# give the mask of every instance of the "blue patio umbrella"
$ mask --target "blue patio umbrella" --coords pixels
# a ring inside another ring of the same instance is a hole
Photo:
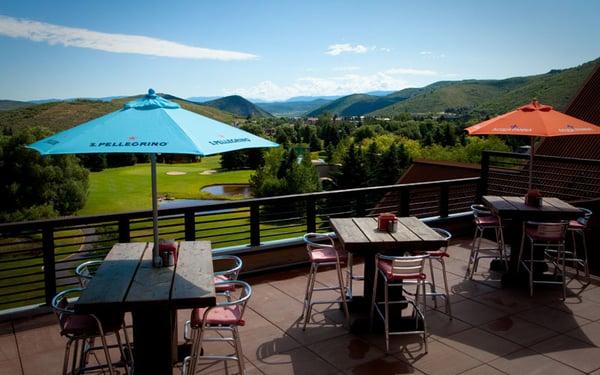
[[[153,256],[156,264],[158,253],[158,204],[156,184],[156,155],[164,153],[173,154],[189,154],[202,156],[249,148],[277,147],[277,144],[237,128],[181,108],[179,104],[167,100],[155,94],[154,90],[150,89],[147,95],[137,100],[126,103],[122,109],[45,138],[27,146],[45,155],[100,153],[141,153],[150,155],[151,167],[154,243]]]

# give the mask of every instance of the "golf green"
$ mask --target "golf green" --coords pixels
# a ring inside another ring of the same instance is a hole
[[[89,179],[89,193],[85,207],[77,213],[80,215],[88,215],[150,209],[152,205],[151,198],[151,178],[150,163],[125,167],[106,169],[100,172],[91,172]],[[178,164],[157,164],[157,185],[159,196],[167,196],[180,199],[215,199],[210,194],[201,192],[201,188],[208,185],[221,184],[241,184],[248,183],[252,170],[232,171],[220,171],[220,156],[203,157],[201,162]]]

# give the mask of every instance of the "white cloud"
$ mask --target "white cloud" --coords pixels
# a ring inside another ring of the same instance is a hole
[[[38,42],[45,42],[51,45],[62,45],[68,47],[86,48],[115,53],[126,53],[165,57],[192,59],[237,60],[246,60],[258,58],[257,56],[249,53],[212,49],[197,47],[145,36],[98,32],[85,29],[68,27],[29,20],[10,17],[0,15],[0,35],[16,38],[23,38]]]
[[[391,52],[391,48],[382,47],[378,49],[381,51],[384,52]]]
[[[431,70],[416,69],[410,68],[393,68],[385,71],[385,73],[392,75],[420,75],[431,76],[439,74],[435,71]]]
[[[366,53],[369,49],[363,45],[359,44],[354,46],[350,44],[334,44],[329,46],[327,51],[324,53],[332,56],[336,56],[345,53],[354,53],[361,54]]]
[[[443,53],[438,53],[430,51],[422,51],[418,53],[426,58],[433,59],[442,59],[446,57],[447,56]]]
[[[332,68],[333,71],[344,72],[355,71],[360,70],[360,67],[358,66],[338,66],[340,67],[336,67]]]
[[[296,96],[345,95],[351,93],[357,93],[381,90],[398,90],[407,87],[407,82],[384,72],[367,75],[347,74],[340,76],[324,78],[314,77],[306,77],[300,78],[288,85],[279,85],[271,81],[264,81],[253,87],[231,89],[224,92],[225,95],[237,94],[247,97],[269,100],[281,100]]]

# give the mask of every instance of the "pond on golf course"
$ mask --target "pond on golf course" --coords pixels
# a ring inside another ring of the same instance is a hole
[[[251,190],[249,185],[241,184],[222,184],[220,185],[212,185],[206,186],[201,189],[202,192],[206,192],[216,196],[241,196],[244,198],[251,198]],[[177,208],[209,204],[214,203],[221,203],[225,202],[224,200],[206,199],[173,199],[171,200],[164,200],[159,203],[159,208]]]

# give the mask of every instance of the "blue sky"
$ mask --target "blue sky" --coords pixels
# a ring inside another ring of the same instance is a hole
[[[150,88],[182,97],[239,94],[250,98],[279,99],[302,95],[337,95],[378,90],[397,90],[407,87],[418,87],[440,80],[497,78],[544,73],[551,69],[575,66],[600,56],[600,1],[427,1],[184,1],[21,1],[3,0],[0,5],[0,98],[22,100],[45,98],[92,97],[139,94]]]

